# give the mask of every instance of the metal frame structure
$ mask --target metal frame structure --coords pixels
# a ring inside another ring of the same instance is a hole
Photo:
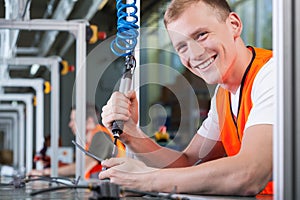
[[[18,156],[14,156],[14,163],[17,163],[18,161],[19,165],[18,166],[20,171],[22,171],[23,167],[25,167],[25,146],[24,142],[25,136],[25,124],[24,109],[24,105],[20,104],[16,105],[6,104],[0,104],[0,110],[10,111],[14,111],[17,112],[18,116],[18,133],[15,135],[19,136],[18,140],[20,141],[18,143],[19,147],[18,152],[13,152],[15,153],[13,154]]]
[[[295,0],[289,0],[283,1],[277,0],[273,0],[273,23],[274,45],[274,55],[277,68],[276,81],[277,86],[276,91],[276,121],[274,129],[274,146],[273,150],[274,154],[274,164],[275,200],[288,199],[300,199],[300,174],[299,170],[300,164],[300,148],[298,144],[300,141],[300,134],[299,136],[300,126],[299,122],[300,118],[300,91],[299,87],[300,81],[300,71],[299,67],[300,63],[300,19],[298,15],[300,8],[300,2]]]
[[[30,87],[34,89],[36,93],[36,98],[37,102],[36,111],[36,150],[40,150],[43,146],[44,140],[44,91],[43,93],[44,81],[41,79],[2,79],[4,80],[0,80],[0,87]],[[19,94],[22,95],[24,94]]]
[[[44,65],[48,68],[51,73],[51,106],[50,121],[51,143],[52,149],[51,166],[51,176],[55,177],[58,176],[58,157],[53,155],[57,155],[58,153],[59,128],[60,114],[59,116],[60,108],[60,100],[59,96],[60,88],[60,67],[59,63],[62,59],[56,56],[47,58],[41,57],[19,57],[7,59],[3,60],[2,62],[8,65],[20,66],[27,65],[35,64]]]
[[[7,118],[7,117],[5,118],[0,118],[0,132],[1,130],[3,134],[5,134],[5,135],[4,137],[3,135],[4,142],[3,140],[4,145],[3,143],[3,149],[11,149],[6,146],[6,144],[9,144],[9,140],[6,136],[9,135],[11,136],[12,134],[11,135],[13,129],[13,125],[14,123],[12,118]],[[4,140],[8,139],[8,141],[6,141]]]
[[[0,95],[0,101],[20,101],[25,103],[26,109],[26,171],[28,172],[32,170],[32,163],[33,159],[32,155],[33,149],[33,103],[32,105],[33,95],[31,94],[21,94],[23,95],[17,94],[4,94]]]
[[[0,134],[1,132],[6,133],[11,132],[12,126],[12,119],[1,119],[0,122]],[[5,148],[4,145],[3,148]]]
[[[9,129],[8,131],[9,127],[9,124],[7,123],[11,123],[6,119],[5,120],[1,120],[0,123],[0,131],[7,132],[9,132]]]
[[[28,30],[32,30],[49,31],[53,30],[58,31],[67,31],[73,34],[76,39],[76,75],[75,90],[76,112],[76,122],[77,126],[76,141],[79,142],[79,138],[85,139],[86,115],[86,63],[85,59],[86,55],[86,25],[89,24],[85,21],[71,21],[49,20],[46,19],[42,20],[15,21],[11,20],[0,20],[0,29],[9,29],[13,30],[15,29]],[[84,168],[85,164],[84,155],[79,149],[76,149],[76,177],[84,177]]]
[[[6,133],[4,134],[12,135],[13,129],[13,127],[14,119],[9,116],[5,115],[6,116],[1,116],[0,119],[1,117],[0,126],[1,124],[1,129]],[[9,144],[9,139],[8,141],[4,141],[4,144]],[[7,147],[3,146],[5,147],[3,148],[9,148]]]
[[[19,148],[19,139],[17,136],[19,128],[16,124],[20,124],[18,122],[18,113],[14,112],[0,112],[0,118],[11,119],[12,121],[12,126],[10,131],[6,133],[8,134],[6,136],[7,139],[5,143],[8,145],[7,148],[8,149],[13,150],[14,154],[15,153],[13,157],[13,165],[16,166],[17,166],[19,155],[18,156]],[[12,144],[13,142],[13,146]]]

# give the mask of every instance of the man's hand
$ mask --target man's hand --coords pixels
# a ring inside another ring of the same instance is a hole
[[[124,130],[122,131],[129,133],[131,129],[136,128],[136,127],[138,120],[138,104],[135,91],[129,91],[129,92],[125,94],[118,92],[114,92],[109,100],[105,106],[103,106],[102,111],[101,118],[102,116],[102,122],[104,126],[110,129],[112,128],[112,123],[117,120],[125,121],[124,126]]]
[[[154,178],[151,175],[153,171],[157,170],[159,169],[152,168],[147,166],[142,162],[138,160],[133,159],[124,157],[125,158],[113,158],[103,161],[102,164],[103,167],[107,168],[107,170],[103,171],[99,174],[99,179],[102,179],[109,178],[111,182],[122,186],[128,188],[132,188],[147,191],[151,190]]]

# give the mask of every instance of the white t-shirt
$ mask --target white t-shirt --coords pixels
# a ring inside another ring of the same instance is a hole
[[[245,125],[245,130],[249,127],[254,125],[261,124],[274,124],[275,119],[274,114],[274,96],[275,74],[274,61],[272,57],[261,69],[256,76],[254,80],[252,89],[251,93],[251,97],[253,104],[253,106],[249,114],[248,119]],[[204,137],[214,140],[220,140],[220,133],[218,120],[218,116],[216,106],[216,92],[219,86],[217,86],[213,97],[211,101],[211,107],[209,111],[208,116],[203,122],[201,127],[198,129],[197,133]],[[231,104],[233,113],[236,117],[238,108],[240,88],[239,88],[235,94],[231,94]]]

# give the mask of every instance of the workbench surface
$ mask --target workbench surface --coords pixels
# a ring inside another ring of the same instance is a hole
[[[16,199],[24,199],[28,200],[35,199],[76,199],[80,200],[82,199],[86,200],[93,199],[92,197],[94,197],[93,192],[87,189],[66,189],[48,192],[32,196],[30,194],[33,192],[53,187],[64,186],[63,184],[51,183],[47,181],[42,180],[31,181],[27,182],[23,187],[17,188],[12,185],[4,185],[11,182],[12,178],[5,178],[1,177],[0,196],[0,200],[8,199],[12,200]],[[273,196],[264,196],[262,195],[254,197],[247,197],[225,196],[216,196],[196,195],[172,194],[172,197],[181,197],[178,199],[203,200],[238,200],[236,199],[245,200],[273,200]],[[141,199],[141,200],[146,199],[160,199],[156,198],[147,196],[128,196],[120,198],[121,200],[134,199],[136,200]],[[160,195],[168,195],[164,193],[160,193]],[[168,199],[166,198],[159,198],[162,199]],[[62,183],[67,183],[66,181]]]

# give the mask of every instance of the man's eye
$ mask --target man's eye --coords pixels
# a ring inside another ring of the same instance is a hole
[[[199,33],[196,37],[196,40],[201,40],[205,38],[206,37],[207,37],[208,32],[203,32]]]
[[[186,45],[182,44],[183,45],[179,45],[176,49],[177,52],[179,53],[183,53],[186,49]]]

